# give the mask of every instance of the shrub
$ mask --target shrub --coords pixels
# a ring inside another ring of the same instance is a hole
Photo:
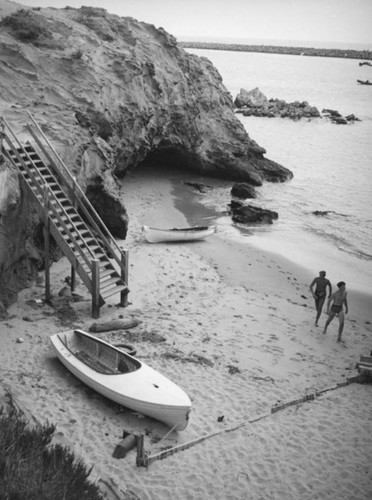
[[[44,25],[44,18],[42,18],[30,10],[25,9],[21,9],[3,18],[0,22],[0,27],[2,26],[10,28],[14,36],[21,41],[33,43],[39,41],[42,37],[50,39],[51,35]]]
[[[65,447],[50,444],[55,429],[54,425],[47,424],[43,426],[31,427],[13,404],[6,413],[2,407],[0,411],[0,500],[60,500],[64,499],[75,500],[103,500],[98,488],[87,480],[90,473],[84,464],[79,460]]]

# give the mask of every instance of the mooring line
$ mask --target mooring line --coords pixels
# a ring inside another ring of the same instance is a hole
[[[178,452],[187,449],[212,437],[225,433],[231,432],[246,425],[263,419],[286,408],[306,402],[313,401],[318,397],[326,393],[346,386],[352,383],[360,382],[362,380],[362,376],[360,374],[346,379],[347,380],[321,390],[316,390],[314,392],[293,400],[273,406],[269,411],[257,416],[245,420],[230,427],[208,434],[187,442],[168,449],[161,452],[150,455],[145,452],[144,451],[142,456],[137,456],[137,465],[147,467],[153,462],[157,460],[161,460]]]

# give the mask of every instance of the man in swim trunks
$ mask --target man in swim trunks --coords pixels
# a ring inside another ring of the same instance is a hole
[[[327,308],[327,313],[329,316],[326,322],[323,333],[325,334],[328,326],[336,315],[338,316],[339,322],[338,338],[337,339],[338,342],[342,342],[342,334],[344,326],[344,318],[343,305],[345,305],[345,314],[349,313],[348,312],[348,308],[346,286],[345,282],[342,281],[337,284],[338,290],[328,299]]]
[[[315,304],[317,312],[316,320],[315,322],[315,326],[318,326],[318,323],[326,297],[326,290],[329,286],[329,297],[331,297],[332,292],[332,288],[331,284],[329,280],[325,278],[327,272],[323,271],[319,271],[319,277],[315,278],[310,285],[310,290],[315,300]],[[316,284],[315,291],[314,293],[313,289]]]

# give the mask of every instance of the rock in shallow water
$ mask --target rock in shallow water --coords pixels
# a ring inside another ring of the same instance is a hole
[[[245,224],[272,224],[274,220],[278,220],[278,214],[277,212],[250,205],[245,205],[240,202],[233,201],[229,204],[230,210],[229,211],[233,221],[238,223]]]

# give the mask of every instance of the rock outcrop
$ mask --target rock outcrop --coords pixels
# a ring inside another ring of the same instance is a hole
[[[254,188],[248,184],[246,183],[237,183],[232,186],[231,191],[231,195],[237,198],[243,199],[252,198],[256,198],[256,193]]]
[[[241,113],[245,116],[250,116],[273,117],[289,118],[293,120],[299,120],[303,118],[314,118],[321,117],[321,114],[315,106],[311,106],[305,101],[301,102],[297,101],[290,103],[280,99],[269,99],[257,88],[250,91],[242,89],[235,99],[234,103],[237,108],[237,112]]]
[[[327,109],[323,109],[322,114],[331,121],[336,124],[345,124],[352,123],[356,121],[362,121],[358,118],[353,114],[348,115],[344,118],[337,110]]]
[[[192,170],[206,176],[213,176],[260,185],[265,181],[284,181],[292,177],[291,171],[264,157],[266,151],[250,138],[240,121],[235,117],[233,99],[224,86],[220,75],[209,60],[188,53],[178,45],[177,40],[162,29],[133,19],[111,15],[104,9],[86,7],[58,9],[23,9],[12,2],[0,0],[0,110],[22,142],[28,139],[25,129],[27,110],[31,111],[46,135],[87,194],[94,206],[115,235],[124,237],[128,227],[128,219],[116,181],[143,164],[152,165],[162,164]],[[12,236],[10,208],[5,206],[2,216],[1,249]],[[0,261],[0,281],[5,269],[18,269],[20,260],[14,257]],[[26,197],[20,197],[17,209],[25,213]],[[29,223],[24,221],[29,230],[36,230],[40,222]],[[8,174],[4,174],[5,190],[11,189]],[[24,245],[23,258],[33,258]],[[42,260],[42,252],[38,251],[37,261]]]
[[[256,206],[248,205],[242,203],[238,201],[232,201],[229,205],[229,212],[233,221],[237,223],[244,224],[272,224],[274,220],[278,220],[278,213],[274,211],[268,209],[264,209]]]
[[[4,310],[3,306],[7,306],[16,299],[18,291],[26,286],[29,282],[37,277],[37,271],[42,270],[44,265],[43,240],[43,230],[41,221],[29,194],[21,189],[16,172],[2,163],[0,167],[0,319]],[[52,245],[51,250],[51,258],[57,258],[57,249]]]
[[[308,101],[297,101],[290,103],[280,99],[268,99],[257,87],[249,91],[241,89],[239,94],[235,97],[234,103],[236,107],[236,113],[241,113],[245,116],[252,116],[274,118],[274,117],[287,118],[297,121],[302,119],[325,118],[336,124],[346,124],[361,120],[353,114],[343,117],[337,110],[323,109],[321,114],[315,106],[309,105]]]

